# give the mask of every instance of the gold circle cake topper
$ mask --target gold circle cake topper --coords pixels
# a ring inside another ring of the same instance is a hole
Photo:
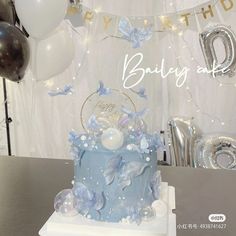
[[[117,89],[109,89],[109,92],[102,94],[98,91],[94,92],[87,97],[82,106],[80,114],[81,124],[83,128],[86,132],[90,132],[89,131],[87,124],[90,117],[94,115],[98,121],[103,123],[110,127],[116,127],[118,124],[119,119],[123,113],[122,112],[122,107],[126,107],[128,109],[133,112],[136,112],[136,108],[135,104],[132,100],[129,95]]]

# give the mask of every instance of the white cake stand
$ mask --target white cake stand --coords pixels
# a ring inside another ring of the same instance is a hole
[[[153,207],[156,211],[156,217],[150,221],[143,222],[139,227],[135,224],[121,223],[109,223],[93,221],[86,218],[80,215],[73,217],[65,217],[61,216],[54,212],[39,232],[39,236],[106,236],[104,235],[114,236],[176,236],[176,215],[172,213],[175,208],[175,188],[171,186],[168,186],[168,183],[161,183],[161,189],[160,200],[154,202]]]

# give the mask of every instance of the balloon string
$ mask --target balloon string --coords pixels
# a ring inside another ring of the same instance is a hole
[[[4,128],[5,130],[6,128],[6,121],[7,123],[6,119],[3,118],[0,122],[0,126],[1,125],[0,127]],[[2,107],[3,110],[5,106],[8,102],[9,105],[8,98],[4,99],[4,100],[1,105]]]
[[[86,53],[88,50],[88,42],[84,42],[86,43],[84,48],[85,50],[85,52],[84,52],[81,60],[82,61],[77,64],[77,68],[75,68],[75,76],[73,77],[78,78],[81,70],[81,67],[82,69],[84,65],[87,57],[87,53]],[[66,21],[65,20],[66,24],[68,24],[69,25],[73,32],[80,36],[82,39],[84,36],[85,40],[84,38],[85,41],[88,36],[89,34],[89,30],[87,31],[85,37],[84,34],[82,34],[73,27],[73,25]]]

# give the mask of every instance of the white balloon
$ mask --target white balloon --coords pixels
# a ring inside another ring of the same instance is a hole
[[[36,80],[46,80],[63,72],[67,68],[68,68],[72,61],[75,55],[75,49],[72,37],[70,33],[63,24],[55,30],[49,37],[42,40],[37,39],[29,38],[29,42],[31,50],[30,67],[34,75]]]
[[[69,0],[15,0],[15,6],[17,14],[22,24],[31,37],[40,38],[44,37],[55,29],[65,17],[67,11],[68,5]]]
[[[108,128],[108,129],[104,131],[101,137],[101,141],[103,146],[107,149],[112,150],[116,150],[122,147],[122,146],[124,142],[124,136],[122,132],[117,129],[113,128]]]

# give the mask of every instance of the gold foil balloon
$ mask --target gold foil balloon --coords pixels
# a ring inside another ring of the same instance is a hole
[[[199,128],[194,124],[193,119],[189,118],[174,117],[169,122],[170,147],[171,161],[173,166],[187,166],[194,167],[194,144],[197,139],[201,137],[201,132]]]

